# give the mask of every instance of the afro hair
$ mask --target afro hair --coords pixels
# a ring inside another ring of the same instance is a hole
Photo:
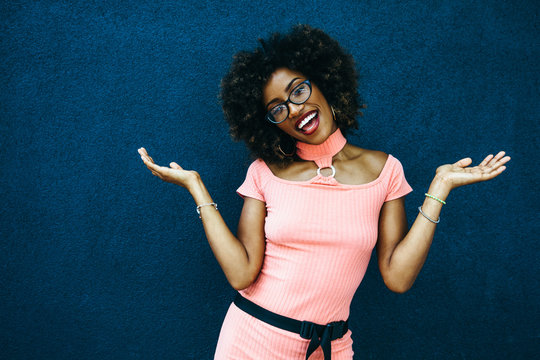
[[[287,68],[301,73],[319,88],[335,112],[336,124],[345,135],[350,128],[358,128],[357,116],[362,114],[358,91],[358,77],[353,57],[342,48],[339,43],[321,30],[305,25],[295,25],[288,34],[275,33],[267,40],[258,39],[261,45],[251,52],[241,51],[235,55],[229,71],[222,80],[220,96],[225,117],[230,127],[232,139],[245,141],[252,154],[268,163],[284,165],[293,160],[293,156],[287,156],[280,149],[294,149],[295,141],[273,124],[265,120],[266,110],[263,103],[263,88],[272,74],[279,68]]]

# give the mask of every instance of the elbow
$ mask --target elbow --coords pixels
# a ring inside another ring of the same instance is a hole
[[[229,281],[230,285],[236,290],[238,291],[246,289],[250,284],[245,282],[237,281]]]
[[[389,290],[390,290],[395,293],[402,294],[410,290],[411,286],[397,286],[391,287],[387,286]]]
[[[384,281],[387,288],[391,291],[395,293],[403,294],[404,293],[411,289],[414,282],[398,281],[384,280]]]
[[[255,280],[256,279],[250,276],[246,276],[244,277],[238,277],[234,279],[228,279],[228,280],[230,284],[234,289],[238,291],[243,290],[249,287]]]
[[[401,294],[405,293],[411,289],[416,279],[417,274],[406,271],[394,269],[389,269],[385,268],[381,270],[381,274],[384,282],[386,286],[390,291]]]

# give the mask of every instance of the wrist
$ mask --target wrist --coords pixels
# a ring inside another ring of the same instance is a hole
[[[211,203],[212,199],[200,177],[201,176],[196,176],[190,183],[187,188],[189,192],[193,198],[196,204]]]
[[[449,181],[440,176],[436,175],[430,185],[428,192],[429,194],[438,198],[442,200],[446,200],[447,197],[452,189],[452,185],[449,182]]]
[[[191,176],[186,184],[186,187],[189,192],[195,192],[199,189],[203,187],[204,187],[204,185],[200,176],[197,172],[193,172],[192,176]]]

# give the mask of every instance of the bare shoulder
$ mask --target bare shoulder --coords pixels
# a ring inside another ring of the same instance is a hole
[[[342,162],[344,169],[349,176],[341,180],[343,183],[352,184],[361,184],[370,182],[378,178],[384,167],[388,158],[388,154],[380,151],[360,148],[351,144],[347,144],[343,151],[343,155]]]
[[[282,179],[294,181],[305,181],[310,179],[314,176],[313,174],[317,167],[313,162],[303,161],[296,161],[284,167],[277,164],[267,164],[272,173],[277,177]]]
[[[384,167],[388,158],[388,154],[381,151],[360,148],[354,145],[348,144],[350,158],[355,164],[360,166],[369,171],[379,174]]]

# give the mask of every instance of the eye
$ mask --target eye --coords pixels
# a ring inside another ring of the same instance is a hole
[[[286,106],[283,104],[281,104],[276,106],[270,110],[270,114],[275,118],[277,118],[281,115],[286,112]]]
[[[295,98],[302,97],[305,93],[309,91],[309,88],[307,84],[303,83],[296,87],[291,94],[291,96]]]

